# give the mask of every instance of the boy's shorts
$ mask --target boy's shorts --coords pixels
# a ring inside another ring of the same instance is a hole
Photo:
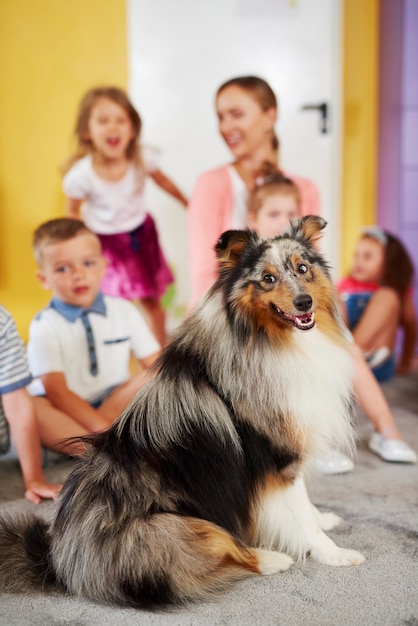
[[[112,386],[107,389],[99,396],[93,400],[90,400],[89,403],[93,408],[98,409],[101,405],[111,394],[117,387],[118,386]]]
[[[5,454],[9,451],[10,447],[10,439],[9,426],[5,416],[2,403],[1,396],[0,397],[0,455]]]

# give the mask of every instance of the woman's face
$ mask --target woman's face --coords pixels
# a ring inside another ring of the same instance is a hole
[[[264,111],[252,95],[237,85],[231,85],[222,90],[219,94],[216,101],[216,108],[219,124],[219,131],[226,144],[236,159],[251,158],[260,152],[272,149],[271,141],[274,124],[278,113],[274,107]]]

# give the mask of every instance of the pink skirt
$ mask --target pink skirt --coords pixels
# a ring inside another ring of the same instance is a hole
[[[174,277],[166,261],[159,244],[158,233],[153,218],[148,214],[144,222],[132,232],[107,235],[98,234],[104,255],[108,261],[106,273],[101,285],[102,290],[104,294],[116,296],[131,300],[148,298],[158,300],[164,293],[168,285],[174,282]]]

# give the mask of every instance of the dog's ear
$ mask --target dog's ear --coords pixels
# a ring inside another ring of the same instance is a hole
[[[314,244],[319,240],[322,235],[321,231],[324,229],[327,224],[326,220],[320,216],[308,215],[298,221],[292,222],[292,235],[298,238],[302,237],[304,240]]]
[[[250,231],[234,230],[228,230],[221,235],[216,244],[215,249],[220,268],[223,270],[235,267],[241,257],[243,252],[249,243],[254,239],[254,235]]]

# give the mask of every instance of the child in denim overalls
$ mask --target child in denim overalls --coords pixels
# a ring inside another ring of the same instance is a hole
[[[412,296],[412,282],[414,271],[413,265],[405,248],[399,239],[377,227],[365,229],[355,249],[352,268],[349,276],[340,281],[338,288],[342,300],[346,323],[352,332],[356,343],[362,350],[374,374],[380,382],[388,380],[394,376],[395,372],[406,373],[410,370],[416,341],[416,316]],[[402,351],[398,368],[396,368],[395,349],[398,326],[403,326],[404,333]]]

